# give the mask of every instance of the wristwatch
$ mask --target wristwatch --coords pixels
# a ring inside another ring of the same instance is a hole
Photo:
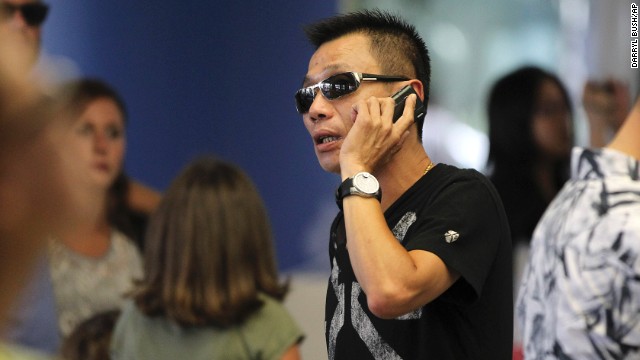
[[[344,180],[336,191],[336,203],[342,211],[342,202],[344,197],[352,195],[355,195],[363,197],[373,197],[380,201],[381,199],[381,189],[378,180],[371,174],[367,172],[361,172]]]

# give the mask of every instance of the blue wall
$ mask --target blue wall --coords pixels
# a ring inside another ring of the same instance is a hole
[[[44,27],[44,53],[73,60],[81,75],[101,77],[116,87],[124,97],[129,108],[128,146],[126,160],[126,171],[135,178],[162,191],[186,163],[198,154],[213,153],[239,164],[254,179],[268,207],[274,231],[279,262],[283,270],[314,267],[328,270],[328,264],[323,261],[328,239],[328,222],[336,210],[329,205],[338,179],[320,169],[312,149],[311,141],[294,107],[293,96],[305,73],[312,48],[307,44],[301,29],[304,24],[335,14],[337,6],[335,1],[229,1],[219,6],[218,2],[128,1],[119,0],[105,1],[58,0],[49,2],[52,7],[49,19]]]

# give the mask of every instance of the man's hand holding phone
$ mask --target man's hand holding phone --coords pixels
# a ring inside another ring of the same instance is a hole
[[[415,121],[414,116],[423,117],[425,112],[424,106],[411,86],[407,86],[391,97],[383,98],[377,98],[373,97],[361,100],[353,104],[353,111],[352,118],[354,123],[342,145],[340,155],[340,161],[343,177],[350,176],[359,171],[365,171],[374,172],[376,168],[385,163],[401,148],[403,143]]]

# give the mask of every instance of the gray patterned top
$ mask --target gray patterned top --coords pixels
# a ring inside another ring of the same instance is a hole
[[[111,243],[108,251],[102,258],[93,258],[84,256],[69,249],[59,241],[51,240],[49,248],[50,265],[57,310],[59,327],[62,335],[66,336],[82,321],[99,312],[121,307],[125,303],[122,294],[131,289],[133,279],[142,277],[142,261],[139,253],[133,242],[120,232],[113,230],[111,236]]]
[[[590,150],[575,148],[572,155],[572,176],[545,212],[533,235],[530,258],[523,277],[516,306],[516,316],[523,329],[523,346],[526,359],[640,359],[640,161],[610,149]]]

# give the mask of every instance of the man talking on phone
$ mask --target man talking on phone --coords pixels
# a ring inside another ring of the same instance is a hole
[[[367,10],[333,17],[305,27],[306,35],[316,49],[310,60],[302,87],[295,95],[296,105],[313,142],[314,149],[321,167],[342,177],[335,195],[339,211],[330,231],[330,252],[331,270],[326,299],[325,322],[327,348],[330,359],[511,359],[513,317],[511,243],[508,225],[501,202],[492,185],[478,172],[432,162],[420,142],[424,116],[413,117],[417,97],[426,105],[429,93],[430,61],[426,46],[414,27],[395,15],[377,10]],[[401,117],[393,121],[395,103],[392,95],[408,85],[418,94],[408,95]]]

